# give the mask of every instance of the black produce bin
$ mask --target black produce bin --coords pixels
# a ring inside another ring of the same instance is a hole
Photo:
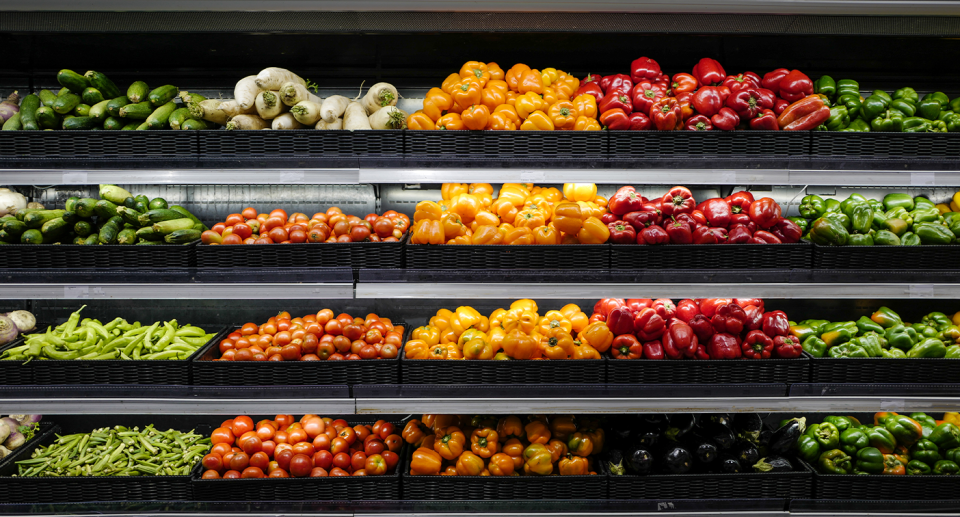
[[[7,385],[125,385],[129,384],[150,385],[191,385],[191,366],[193,359],[199,356],[205,348],[219,343],[224,331],[223,327],[211,325],[196,325],[207,331],[214,333],[214,337],[185,360],[35,360],[25,364],[18,361],[6,360],[0,361],[0,372],[7,374],[0,379],[0,384]],[[17,340],[1,350],[22,345],[24,340]]]
[[[891,270],[895,271],[910,270],[955,270],[960,262],[960,245],[883,246],[823,246],[814,244],[813,267],[819,269]]]
[[[491,360],[445,360],[411,359],[401,357],[401,379],[405,385],[426,384],[552,384],[559,382],[575,382],[579,384],[601,384],[606,382],[606,359],[592,360],[513,360],[509,361]]]
[[[0,268],[55,269],[128,269],[135,268],[150,269],[191,268],[196,266],[195,247],[200,240],[186,244],[145,246],[113,244],[109,245],[45,244],[10,244],[4,246],[4,252],[0,257]]]
[[[129,159],[160,158],[167,160],[195,160],[198,155],[196,132],[188,131],[8,131],[0,134],[0,157],[24,159],[54,159],[58,158],[67,160],[88,159],[108,159],[125,158]]]
[[[610,244],[544,245],[437,245],[407,244],[405,248],[406,258],[406,267],[412,269],[461,269],[465,270],[486,269],[555,269],[604,270],[610,267]]]
[[[813,132],[807,133],[812,137],[811,154],[814,158],[824,158],[837,157],[871,159],[898,158],[906,158],[912,161],[955,159],[960,155],[960,133],[898,133],[876,132],[863,133],[853,132]]]
[[[609,131],[609,155],[612,160],[642,157],[701,158],[712,156],[735,157],[747,155],[768,157],[775,156],[783,158],[792,157],[806,157],[810,151],[810,133],[805,131],[662,131]]]
[[[403,154],[410,156],[433,156],[442,157],[447,160],[486,158],[493,157],[527,158],[556,161],[559,165],[565,158],[595,156],[603,156],[607,151],[607,132],[591,131],[457,131],[427,131],[407,130]]]
[[[239,380],[245,385],[315,385],[398,384],[400,377],[399,363],[403,348],[398,346],[398,357],[393,359],[326,361],[213,361],[220,357],[219,342],[228,334],[240,326],[229,327],[224,333],[199,351],[192,363],[193,384],[207,386],[226,386],[235,385]],[[410,326],[403,323],[395,323],[405,327],[403,343],[412,331]]]
[[[793,359],[768,359],[754,360],[750,359],[728,360],[649,360],[645,359],[629,360],[607,359],[607,382],[615,384],[720,384],[759,383],[774,383],[787,384],[808,382],[810,360],[806,355]]]
[[[826,475],[813,472],[813,499],[842,499],[846,500],[859,499],[869,500],[881,498],[895,500],[940,500],[960,493],[960,476],[950,475]],[[809,469],[814,470],[812,466],[803,462]]]
[[[813,246],[810,242],[789,244],[672,245],[652,246],[630,245],[611,245],[611,269],[809,269],[813,262]]]
[[[402,155],[404,131],[395,130],[360,131],[332,130],[317,131],[311,128],[299,130],[269,131],[198,131],[200,155],[205,158],[324,157],[349,157],[364,156],[377,157]]]
[[[895,384],[912,384],[938,379],[953,382],[960,378],[960,359],[936,358],[835,358],[826,357],[811,359],[811,383]]]
[[[610,499],[705,499],[754,498],[808,498],[812,492],[814,474],[809,466],[796,459],[790,459],[796,470],[789,472],[767,472],[680,474],[620,475],[608,474]]]
[[[51,422],[41,420],[39,428],[31,439],[26,441],[21,447],[13,451],[13,453],[0,460],[0,475],[5,475],[9,468],[8,465],[12,465],[13,473],[17,473],[16,461],[30,458],[28,453],[26,456],[18,455],[18,451],[32,451],[35,447],[46,434],[50,432],[55,432],[60,429]]]
[[[258,244],[238,246],[198,245],[196,249],[197,268],[280,268],[329,267],[374,268],[403,268],[404,243],[408,238],[408,233],[399,242],[308,243],[278,244]]]

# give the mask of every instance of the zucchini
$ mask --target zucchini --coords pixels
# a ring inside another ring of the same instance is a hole
[[[188,229],[174,231],[168,234],[164,237],[164,241],[169,244],[184,244],[192,242],[200,238],[201,232],[197,230]]]
[[[107,105],[106,110],[109,115],[115,117],[120,117],[120,110],[127,105],[130,104],[130,100],[125,96],[117,97],[110,100]]]
[[[134,104],[128,104],[122,107],[119,111],[119,116],[122,118],[126,118],[132,120],[146,120],[154,110],[150,102],[145,101]]]
[[[100,123],[96,118],[87,116],[76,116],[63,121],[63,130],[89,130],[100,125]]]
[[[85,89],[84,89],[81,95],[82,102],[91,106],[99,103],[105,100],[101,92],[95,88],[90,87]]]
[[[173,205],[168,208],[178,212],[184,217],[192,219],[194,221],[195,225],[198,224],[202,225],[203,224],[200,220],[187,210],[181,206],[177,205]]]
[[[105,98],[114,98],[122,95],[121,91],[117,87],[114,82],[105,75],[99,72],[93,71],[87,71],[84,75],[89,81],[89,85],[94,87],[101,91]]]
[[[95,215],[95,206],[98,200],[91,198],[82,198],[76,202],[75,210],[79,216],[83,218],[87,218],[91,217]]]
[[[67,210],[62,217],[66,222],[70,224],[74,224],[82,219],[73,211]]]
[[[90,235],[93,231],[93,225],[89,221],[81,220],[74,224],[73,228],[75,233],[80,237],[84,238]]]
[[[8,220],[4,222],[2,228],[10,237],[18,239],[20,238],[20,235],[28,229],[26,225],[21,221],[15,219],[13,220]]]
[[[15,217],[22,222],[27,214],[35,212],[43,211],[46,209],[41,209],[37,208],[33,209],[29,209],[23,208],[25,209],[20,209],[16,211]]]
[[[21,235],[20,240],[21,244],[39,244],[43,243],[43,235],[40,230],[36,229],[31,229],[26,231]]]
[[[122,127],[121,130],[137,130],[140,125],[139,123],[131,123]]]
[[[57,95],[58,99],[61,95],[62,96],[67,93],[71,93],[69,88],[63,87],[57,93]]]
[[[75,212],[76,206],[80,199],[79,197],[75,196],[71,196],[66,200],[64,209],[69,212]]]
[[[85,238],[84,243],[86,245],[95,245],[99,244],[99,236],[97,233],[93,233],[91,234]]]
[[[50,107],[42,106],[36,110],[36,115],[37,121],[42,129],[58,129],[62,127],[61,117]]]
[[[5,122],[3,123],[2,128],[3,131],[15,131],[22,130],[21,116],[20,112],[17,112]]]
[[[111,244],[116,242],[117,236],[119,232],[119,228],[116,224],[108,223],[101,228],[99,233],[99,237],[98,239],[101,244]]]
[[[184,218],[184,215],[177,211],[168,209],[154,209],[143,213],[138,217],[138,221],[141,227],[150,226],[159,222]]]
[[[151,245],[162,245],[165,243],[161,240],[157,241],[148,241],[142,240],[136,243],[136,245],[142,245],[140,246]]]
[[[131,195],[124,199],[122,205],[127,208],[135,208],[136,204],[135,198]]]
[[[211,124],[213,124],[208,121],[195,119],[188,119],[183,122],[180,127],[181,130],[199,130],[212,129]]]
[[[43,89],[38,94],[42,105],[52,107],[58,96],[49,90]]]
[[[105,199],[101,199],[95,203],[95,212],[98,217],[105,219],[109,219],[118,215],[117,210],[118,206],[114,203]]]
[[[76,106],[71,114],[78,116],[84,117],[89,116],[89,112],[92,106],[82,103]]]
[[[170,115],[168,119],[168,123],[171,129],[177,130],[181,129],[181,125],[184,121],[192,119],[189,108],[183,107],[173,111]]]
[[[175,102],[170,101],[156,108],[147,118],[146,122],[151,129],[163,129],[169,127],[168,122],[169,116],[177,109]]]
[[[116,225],[118,229],[122,227],[124,223],[123,219],[118,215],[111,217],[104,222],[101,227],[106,224],[111,224]]]
[[[78,95],[69,92],[57,97],[52,107],[55,112],[62,115],[70,113],[75,107],[79,105],[81,100]]]
[[[119,119],[111,116],[106,118],[103,122],[103,130],[119,130],[123,128],[123,122]]]
[[[151,226],[147,226],[139,229],[136,232],[137,237],[142,241],[162,241],[164,235],[161,233],[155,231]]]
[[[24,130],[39,130],[39,124],[36,117],[36,112],[41,104],[40,98],[36,95],[31,94],[26,96],[21,102],[19,111],[21,124]]]
[[[165,235],[180,230],[193,230],[194,224],[195,224],[190,218],[180,218],[182,219],[177,219],[162,221],[154,224],[152,227],[155,231]]]
[[[125,222],[134,225],[139,228],[141,225],[138,218],[143,214],[133,209],[129,208],[125,206],[121,206],[117,208],[117,212],[122,218]]]
[[[39,210],[39,211],[26,214],[23,221],[28,228],[37,229],[41,228],[45,223],[51,220],[61,218],[65,212],[65,210]]]
[[[149,93],[148,98],[149,102],[155,107],[160,107],[172,101],[176,97],[179,92],[178,88],[172,85],[165,85],[154,89]]]
[[[130,192],[116,185],[110,184],[100,184],[99,187],[98,194],[101,199],[109,201],[115,205],[122,205],[127,198],[133,196]]]
[[[167,201],[160,197],[152,199],[149,203],[149,210],[164,209],[168,209],[169,207]]]
[[[77,245],[85,245],[86,243],[85,238],[78,235],[73,239],[72,244]]]
[[[147,99],[149,88],[146,82],[140,81],[136,81],[129,86],[127,92],[127,96],[133,103],[137,103]]]
[[[72,92],[79,95],[87,88],[91,86],[91,82],[88,77],[79,74],[71,70],[63,69],[58,72],[57,77],[58,83]]]
[[[188,106],[192,102],[200,103],[207,98],[197,93],[193,93],[186,91],[180,91],[179,96],[183,105]]]
[[[122,229],[118,234],[117,239],[117,243],[123,245],[132,245],[137,243],[138,238],[135,230],[131,229]]]
[[[147,122],[144,121],[144,122],[138,125],[135,129],[135,130],[140,131],[149,130],[150,128]]]
[[[57,234],[69,227],[69,223],[68,223],[61,217],[50,220],[43,224],[41,228],[41,232],[46,236]]]
[[[108,115],[107,111],[107,107],[110,101],[105,100],[95,104],[91,106],[88,116],[94,117],[101,121],[104,121]]]

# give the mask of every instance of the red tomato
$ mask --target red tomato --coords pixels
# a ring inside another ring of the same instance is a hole
[[[221,478],[220,473],[214,470],[206,470],[202,475],[202,479],[219,479]]]
[[[253,232],[250,226],[245,223],[238,223],[233,226],[233,233],[239,236],[244,239],[251,237]]]
[[[329,238],[330,232],[325,232],[318,227],[321,225],[317,225],[309,230],[307,233],[307,240],[312,243],[321,243],[325,241]]]
[[[383,439],[385,439],[392,434],[394,434],[395,429],[396,429],[394,424],[389,422],[384,422],[381,426],[378,431],[379,436]]]
[[[302,356],[301,355],[300,361],[320,361],[321,359],[315,354],[306,354]]]
[[[315,448],[312,443],[308,441],[295,443],[293,447],[293,452],[297,454],[305,454],[309,456],[313,456],[315,452]]]
[[[267,470],[270,462],[269,457],[265,452],[260,451],[255,453],[251,455],[249,463],[251,467],[255,467],[265,471]]]
[[[303,423],[303,427],[310,438],[315,440],[319,436],[323,435],[326,426],[323,420],[318,417],[313,417]]]
[[[306,432],[301,428],[297,429],[293,429],[288,432],[289,440],[290,444],[294,444],[308,440],[308,436]]]
[[[262,469],[255,467],[249,467],[244,469],[241,475],[241,478],[263,478],[264,476]]]
[[[274,241],[267,236],[268,237],[264,237],[262,236],[256,239],[255,238],[254,244],[274,244]]]
[[[332,439],[329,451],[335,455],[349,450],[350,444],[343,438],[339,436]]]
[[[294,422],[294,417],[291,415],[276,415],[274,420],[277,424],[279,430],[285,430],[285,428]]]
[[[250,455],[252,455],[258,452],[262,451],[262,441],[257,435],[253,435],[245,438],[240,441],[240,445],[244,452]]]
[[[350,474],[344,470],[338,467],[336,467],[329,471],[329,475],[332,476],[350,476]]]
[[[274,441],[270,440],[262,441],[262,451],[269,456],[267,457],[273,457],[274,453],[276,449],[277,445]]]
[[[288,216],[286,211],[282,209],[276,209],[274,210],[273,210],[269,213],[270,217],[277,217],[283,219],[284,221],[288,219]]]
[[[308,333],[304,336],[302,344],[301,343],[302,352],[308,354],[312,354],[316,352],[318,348],[319,344],[319,340],[315,334]]]
[[[380,217],[373,222],[373,227],[374,231],[379,237],[384,238],[388,237],[392,235],[395,228],[395,223],[389,219],[384,217]]]
[[[351,464],[351,456],[345,452],[341,452],[334,455],[333,460],[333,465],[339,468],[344,469],[348,468]]]
[[[277,468],[269,473],[268,477],[275,478],[288,478],[289,474],[283,469]]]
[[[236,349],[234,343],[230,340],[225,339],[220,342],[219,346],[219,350],[222,354],[228,350]]]
[[[216,443],[211,449],[210,454],[217,454],[221,456],[221,457],[227,453],[231,452],[231,443]]]
[[[239,235],[231,234],[223,237],[221,244],[226,245],[238,245],[243,243],[243,239]]]
[[[229,214],[226,218],[224,222],[226,226],[233,226],[239,223],[244,223],[245,219],[242,214],[234,213],[233,214]]]
[[[231,470],[241,471],[245,469],[249,464],[249,455],[246,453],[241,451],[236,453],[230,458],[229,462],[229,466]]]
[[[345,427],[339,431],[337,436],[341,438],[349,445],[351,445],[357,441],[357,435],[354,429],[350,427]]]
[[[380,343],[383,341],[383,334],[380,329],[372,328],[366,332],[363,339],[369,344]]]
[[[289,473],[294,477],[308,477],[314,466],[313,461],[310,456],[303,454],[297,454],[291,459]]]
[[[314,446],[317,451],[324,450],[330,450],[331,444],[331,439],[326,433],[322,432],[322,433],[316,436],[312,442]]]
[[[277,443],[275,447],[275,452],[274,457],[275,459],[276,455],[283,451],[286,450],[292,451],[292,445],[288,443]]]
[[[361,326],[351,323],[343,327],[343,335],[352,341],[356,340],[361,339],[365,332],[365,329]]]
[[[398,346],[391,344],[384,344],[381,348],[379,354],[381,358],[386,359],[392,359],[397,357],[398,353]]]
[[[366,345],[359,350],[358,355],[363,359],[374,359],[378,357],[378,351],[374,346],[370,345]]]
[[[390,451],[395,452],[399,452],[402,447],[403,443],[402,437],[396,434],[392,434],[384,438],[384,444]]]
[[[209,453],[203,457],[202,462],[203,467],[208,470],[213,470],[219,472],[223,470],[223,465],[222,458],[220,454],[213,453]]]
[[[327,360],[334,360],[338,361],[347,359],[343,355],[339,353],[336,353],[329,356]],[[229,350],[228,353],[230,353]]]
[[[214,430],[211,435],[211,443],[216,444],[222,443],[233,444],[235,440],[235,437],[233,433],[229,428],[221,427]]]
[[[297,345],[293,344],[289,344],[282,347],[280,354],[284,360],[294,361],[292,360],[299,360],[301,356],[301,348]]]
[[[327,477],[328,475],[328,471],[323,468],[319,467],[315,467],[311,470],[310,477]]]
[[[342,334],[342,330],[343,326],[339,320],[334,319],[327,322],[324,327],[325,332],[332,335],[337,336]]]
[[[223,474],[222,478],[225,479],[240,479],[241,477],[241,472],[236,470],[229,470]]]
[[[216,233],[221,234],[226,227],[226,226],[223,222],[215,224],[212,228],[211,226],[211,231],[215,231]]]
[[[241,214],[244,218],[249,219],[254,219],[257,217],[258,213],[254,208],[250,207],[243,209],[241,213]]]
[[[374,439],[367,441],[364,445],[364,451],[368,456],[377,455],[386,450],[384,442],[378,439]]]
[[[393,471],[396,466],[399,462],[400,457],[396,452],[388,451],[384,451],[381,455],[385,460],[387,465],[388,471]]]
[[[265,233],[274,228],[278,227],[282,228],[284,224],[284,221],[278,218],[274,217],[269,217],[261,223],[261,234]]]
[[[201,233],[201,239],[202,243],[207,245],[214,244],[222,244],[222,238],[221,233],[212,230],[208,230]]]
[[[387,466],[386,462],[382,456],[378,454],[375,454],[367,457],[364,466],[364,470],[370,475],[384,475],[387,471]]]
[[[303,243],[307,241],[307,234],[302,230],[291,230],[288,235],[289,235],[289,240],[294,243]]]
[[[371,230],[365,226],[361,225],[356,225],[351,228],[349,235],[353,242],[361,242],[365,241],[369,238],[371,234]]]
[[[334,455],[328,450],[318,450],[314,455],[313,459],[316,467],[321,467],[328,470],[330,469],[333,463],[333,459]]]
[[[284,346],[288,344],[292,341],[292,337],[290,332],[286,330],[282,330],[274,336],[274,341],[275,345],[282,348]]]
[[[279,451],[275,454],[275,459],[281,469],[289,471],[290,465],[291,460],[295,455],[292,450],[285,450]]]
[[[280,242],[284,241],[288,239],[288,232],[284,228],[280,227],[276,227],[269,230],[268,236],[276,242]]]
[[[256,432],[259,438],[263,441],[270,440],[275,435],[276,431],[275,427],[271,424],[264,424],[259,426]]]
[[[350,475],[355,476],[366,476],[367,474],[367,472],[363,469],[359,469],[361,470],[356,470]]]
[[[352,353],[345,357],[346,360],[361,360],[360,356],[356,354]]]
[[[248,322],[243,325],[239,331],[242,336],[246,336],[256,334],[258,333],[259,327],[256,323]]]
[[[234,419],[232,430],[235,436],[242,436],[246,433],[254,430],[254,425],[252,419],[248,416],[239,416]]]
[[[240,350],[236,351],[234,358],[234,360],[239,361],[253,361],[253,352],[248,348]]]
[[[360,470],[364,468],[367,459],[367,455],[361,451],[356,451],[351,457],[351,465],[354,470]]]

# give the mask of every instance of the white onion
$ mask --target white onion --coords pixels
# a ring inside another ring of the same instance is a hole
[[[16,210],[26,208],[27,204],[27,199],[21,194],[10,190],[6,188],[0,188],[0,217],[9,214],[14,214]]]

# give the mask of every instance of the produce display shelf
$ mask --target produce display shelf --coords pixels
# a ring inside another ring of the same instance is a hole
[[[72,283],[30,284],[0,284],[0,299],[13,300],[23,300],[27,291],[30,299],[73,299],[77,300],[92,299],[217,299],[240,297],[254,297],[262,299],[288,299],[292,300],[333,299],[353,299],[353,285],[349,283],[265,283],[231,284],[190,283],[174,284],[88,284]]]
[[[271,169],[187,168],[142,169],[52,168],[19,168],[14,169],[0,169],[0,174],[5,185],[90,185],[101,184],[156,185],[161,184],[194,185],[206,184],[210,185],[289,184],[359,184],[360,168],[281,168]]]

